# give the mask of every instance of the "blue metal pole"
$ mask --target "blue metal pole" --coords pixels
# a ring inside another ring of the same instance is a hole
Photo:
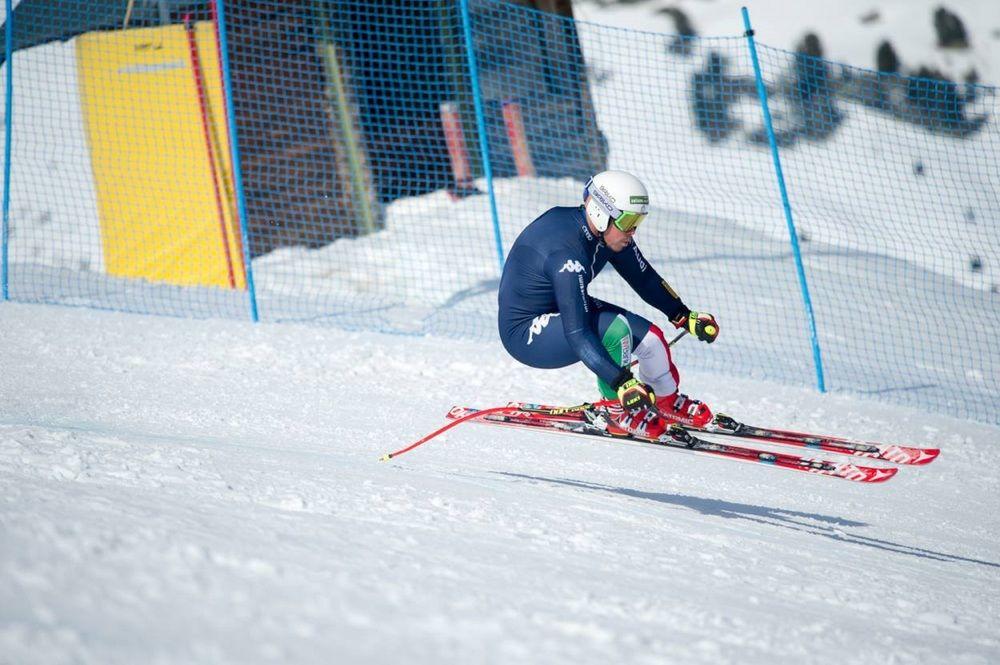
[[[3,191],[2,210],[2,238],[0,242],[2,254],[0,258],[0,282],[2,282],[2,300],[6,302],[9,298],[8,262],[9,258],[9,221],[11,165],[12,127],[12,99],[13,93],[12,82],[13,74],[12,67],[13,39],[12,16],[12,0],[5,0],[5,57],[6,75],[5,98],[5,134]]]
[[[812,348],[817,379],[818,391],[826,392],[822,360],[818,338],[815,318],[807,282],[799,244],[787,192],[768,104],[766,88],[763,81],[747,7],[742,7],[742,14],[751,57],[753,63],[757,88],[772,154],[772,157],[783,205],[785,217],[795,260],[797,273],[810,331]]]
[[[231,75],[227,36],[225,0],[217,0],[217,18],[223,74],[225,104],[230,134],[230,146],[234,185],[237,197],[237,205],[242,241],[244,265],[251,312],[251,320],[258,323],[259,317],[252,268],[246,209],[246,202],[241,169],[238,135],[238,128],[236,122],[232,90]]]
[[[485,118],[484,107],[481,94],[477,64],[474,48],[473,36],[469,6],[469,0],[460,0],[461,12],[467,59],[470,74],[479,140],[480,150],[488,192],[494,229],[495,240],[500,269],[502,273],[504,262],[504,253],[494,191],[491,162]]]

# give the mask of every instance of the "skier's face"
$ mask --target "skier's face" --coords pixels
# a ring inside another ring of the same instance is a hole
[[[624,232],[617,228],[614,224],[610,224],[605,232],[603,236],[603,241],[610,250],[617,253],[621,251],[630,244],[637,229],[633,228],[629,232]]]

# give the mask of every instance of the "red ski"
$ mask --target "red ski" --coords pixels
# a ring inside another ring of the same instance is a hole
[[[703,431],[709,433],[770,442],[775,444],[810,448],[837,453],[882,460],[898,464],[913,465],[925,465],[934,461],[940,453],[939,448],[923,448],[893,444],[884,444],[862,441],[848,438],[813,434],[786,430],[761,428],[744,424],[724,414],[717,414],[710,428]]]
[[[744,424],[725,414],[716,414],[712,423],[704,429],[691,431],[707,434],[762,441],[779,445],[820,450],[827,452],[876,459],[902,465],[925,465],[934,461],[940,453],[939,448],[924,448],[902,445],[870,442],[841,437],[759,427]],[[526,403],[513,402],[509,405],[544,418],[572,421],[584,420],[587,409],[600,411],[608,402],[566,407],[558,407]]]
[[[446,417],[455,422],[467,419],[484,424],[544,430],[549,432],[607,439],[630,444],[663,449],[679,450],[701,455],[707,455],[745,462],[763,464],[785,469],[867,483],[875,483],[887,481],[898,472],[897,468],[857,466],[851,463],[801,457],[797,455],[719,443],[701,438],[685,428],[675,425],[657,439],[639,437],[608,428],[603,416],[593,410],[568,411],[553,416],[533,412],[529,409],[519,410],[514,406],[504,409],[492,409],[477,418],[478,410],[466,407],[453,407]]]

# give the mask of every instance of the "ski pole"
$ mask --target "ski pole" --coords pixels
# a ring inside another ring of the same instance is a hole
[[[387,461],[411,450],[429,441],[455,426],[472,419],[492,413],[511,413],[520,410],[515,407],[504,406],[506,407],[493,407],[473,412],[455,420],[427,435],[415,442],[397,451],[385,454],[378,461]]]
[[[387,461],[412,450],[444,433],[448,430],[464,422],[478,418],[493,413],[511,413],[524,410],[520,407],[493,407],[473,412],[454,420],[411,444],[397,451],[385,454],[380,457],[378,461]],[[548,409],[539,409],[539,412],[547,412],[551,415],[586,410],[594,407],[594,403],[584,403],[576,406]],[[682,330],[678,335],[669,342],[667,346],[672,346],[688,333]]]
[[[685,337],[689,333],[685,330],[683,330],[671,340],[667,344],[668,347],[671,347],[677,343],[681,338]],[[630,366],[631,368],[639,364],[639,360],[633,360]]]
[[[549,415],[557,415],[587,410],[599,406],[603,406],[606,401],[595,403],[583,403],[575,406],[531,409],[526,409],[523,405],[513,406],[493,407],[475,411],[452,421],[444,426],[413,443],[397,451],[385,454],[379,458],[379,461],[387,461],[411,450],[433,439],[451,428],[464,422],[495,413],[512,413],[528,411],[532,413],[539,413]]]

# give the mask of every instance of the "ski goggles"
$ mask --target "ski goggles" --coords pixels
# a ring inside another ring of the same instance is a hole
[[[647,215],[646,213],[626,211],[622,211],[617,218],[612,218],[612,223],[621,231],[627,233],[637,228]]]

